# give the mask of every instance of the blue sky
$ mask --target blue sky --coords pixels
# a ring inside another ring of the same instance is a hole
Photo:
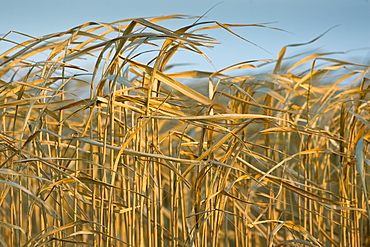
[[[22,0],[3,0],[1,4],[0,27],[0,34],[3,35],[11,30],[14,30],[35,36],[66,30],[89,21],[110,22],[134,17],[157,16],[174,14],[201,15],[218,3],[207,15],[204,19],[210,21],[215,20],[223,23],[246,24],[273,22],[272,26],[286,30],[285,32],[261,28],[234,28],[233,30],[247,39],[264,48],[267,52],[244,41],[222,30],[209,32],[211,36],[215,37],[222,43],[214,48],[204,50],[212,60],[216,68],[219,69],[238,62],[255,59],[275,59],[283,45],[306,42],[316,37],[335,25],[339,25],[315,43],[302,47],[289,49],[292,55],[303,51],[312,50],[323,52],[330,52],[356,50],[340,56],[342,59],[365,63],[370,63],[370,0],[364,0],[238,0],[209,0],[203,1],[188,0],[184,1],[116,0],[66,0],[62,1],[48,0],[36,0],[32,1]],[[194,69],[215,70],[205,59],[199,56],[189,62],[194,62]],[[193,20],[180,20],[165,24],[170,28],[177,28],[190,24]],[[7,48],[4,42],[0,42],[0,52]]]

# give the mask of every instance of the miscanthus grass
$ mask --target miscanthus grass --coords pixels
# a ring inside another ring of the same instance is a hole
[[[69,30],[36,38],[14,32],[2,36],[0,44],[13,43],[12,48],[0,53],[0,245],[5,246],[265,246],[369,246],[369,214],[367,185],[369,126],[369,80],[366,75],[370,66],[330,58],[330,53],[305,54],[289,59],[285,57],[285,51],[300,44],[283,47],[277,60],[241,62],[216,72],[188,71],[169,73],[172,57],[180,50],[205,56],[205,48],[216,44],[215,40],[204,34],[207,29],[222,28],[237,35],[233,26],[258,26],[268,28],[265,24],[235,25],[198,21],[172,31],[158,21],[179,19],[185,16],[169,16],[159,18],[133,19],[110,23],[87,23]],[[264,66],[273,69],[262,74],[252,72]],[[25,40],[18,44],[12,38],[17,33]],[[195,83],[181,83],[182,78],[192,78]]]

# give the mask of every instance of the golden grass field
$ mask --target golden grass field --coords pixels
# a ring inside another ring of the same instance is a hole
[[[276,60],[253,60],[238,63],[216,72],[194,70],[168,73],[172,57],[180,50],[205,56],[204,48],[218,44],[206,34],[208,29],[220,28],[237,36],[235,27],[250,26],[271,27],[260,24],[244,25],[231,25],[193,19],[188,25],[171,30],[161,25],[161,21],[189,18],[185,16],[166,16],[157,18],[123,20],[113,23],[87,23],[69,30],[36,38],[22,34],[26,41],[18,43],[3,35],[0,42],[13,43],[13,48],[0,52],[0,246],[196,246],[339,246],[370,246],[368,193],[365,187],[368,183],[369,106],[369,66],[331,58],[331,53],[304,53],[292,58],[285,58],[285,51],[299,44],[283,47]],[[265,65],[267,73],[253,73]],[[149,58],[145,63],[139,60],[144,56]],[[193,82],[181,83],[184,77]]]

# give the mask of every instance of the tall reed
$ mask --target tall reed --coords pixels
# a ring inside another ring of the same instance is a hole
[[[206,29],[221,28],[236,34],[230,29],[237,26],[256,26],[272,28],[263,24],[235,25],[198,21],[175,30],[159,25],[159,21],[188,18],[174,15],[157,18],[132,19],[109,23],[89,23],[61,32],[36,38],[24,35],[27,40],[0,54],[0,243],[4,246],[301,246],[369,246],[369,215],[367,185],[369,126],[369,80],[366,76],[370,66],[330,58],[330,53],[305,54],[293,59],[284,58],[286,50],[299,44],[283,47],[277,60],[241,62],[216,72],[192,71],[168,73],[171,58],[180,50],[206,55],[203,48],[215,45],[217,41],[203,33]],[[275,67],[271,72],[257,74],[252,71],[267,65]],[[1,42],[11,42],[12,32],[2,37]],[[183,84],[179,78],[192,78],[195,83]]]

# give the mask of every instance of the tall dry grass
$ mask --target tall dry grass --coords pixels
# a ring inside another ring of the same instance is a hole
[[[311,54],[288,61],[284,55],[289,46],[284,47],[276,60],[242,62],[213,73],[195,70],[169,74],[170,60],[180,49],[205,55],[202,49],[217,42],[204,34],[204,30],[219,27],[231,32],[234,25],[199,21],[176,30],[169,30],[156,22],[186,17],[182,16],[169,16],[159,18],[133,19],[110,23],[87,23],[67,31],[36,38],[30,37],[0,55],[0,241],[3,246],[322,246],[369,246],[369,215],[367,185],[369,126],[369,80],[366,76],[369,66],[329,58],[329,53]],[[253,69],[272,64],[275,68],[269,73],[255,75]],[[197,83],[184,85],[176,78],[193,78]],[[11,42],[10,33],[2,37],[1,42]]]

